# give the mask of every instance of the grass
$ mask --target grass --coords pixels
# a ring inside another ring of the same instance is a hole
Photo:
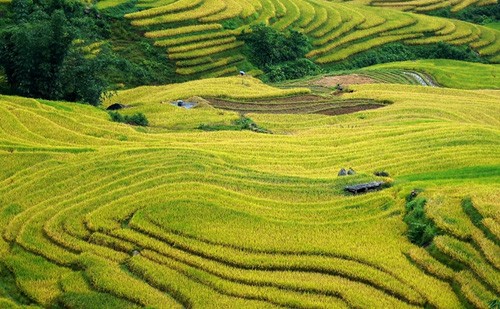
[[[279,106],[280,100],[299,101],[304,113],[316,106],[300,100],[311,95],[310,89],[270,87],[255,79],[234,77],[120,91],[105,104],[120,102],[129,106],[119,112],[128,115],[143,112],[151,122],[145,130],[110,121],[106,111],[88,106],[8,96],[0,96],[0,227],[0,276],[0,304],[26,304],[20,293],[39,306],[102,307],[104,303],[110,307],[131,308],[147,306],[196,307],[342,307],[399,308],[413,307],[466,308],[464,301],[480,306],[498,292],[496,227],[498,220],[499,94],[498,90],[466,90],[400,85],[351,85],[354,92],[344,94],[336,100],[373,100],[393,103],[377,109],[335,116],[311,114],[272,114],[248,112],[247,117],[275,134],[257,134],[248,130],[204,132],[195,128],[204,123],[229,125],[241,115],[207,106],[185,110],[169,104],[175,100],[196,97],[214,97],[243,106],[263,102]],[[406,196],[415,188],[423,188],[421,195],[427,200],[425,215],[444,232],[427,248],[415,247],[405,236],[407,228],[403,220]],[[344,186],[379,179],[393,182],[391,188],[360,195],[345,195]],[[337,177],[341,167],[356,169],[355,176]],[[391,178],[376,177],[373,171],[386,170]],[[61,149],[92,149],[81,153]],[[314,94],[327,99],[327,93]]]

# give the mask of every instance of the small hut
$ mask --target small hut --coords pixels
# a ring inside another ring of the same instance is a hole
[[[119,110],[125,108],[126,106],[120,103],[115,103],[107,107],[107,110]]]
[[[345,191],[355,194],[364,193],[370,191],[378,190],[382,189],[384,182],[380,182],[376,181],[374,182],[366,183],[348,186],[345,187]]]

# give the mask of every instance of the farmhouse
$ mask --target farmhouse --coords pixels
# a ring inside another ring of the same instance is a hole
[[[379,190],[381,189],[384,182],[380,182],[376,181],[374,182],[373,182],[348,186],[345,187],[345,191],[347,191],[355,194],[362,193],[375,190]]]

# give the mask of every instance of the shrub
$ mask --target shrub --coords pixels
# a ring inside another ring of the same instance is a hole
[[[316,75],[322,72],[318,65],[317,65],[308,59],[303,58],[293,61],[286,62],[282,64],[277,65],[268,67],[265,70],[270,81],[274,82],[278,82],[283,81],[289,79],[296,79],[301,78],[305,76],[312,75]]]
[[[408,224],[408,229],[407,236],[410,241],[415,244],[424,247],[429,245],[432,241],[435,236],[438,235],[438,229],[435,225],[430,219],[426,217],[424,208],[426,204],[426,199],[422,197],[412,199],[411,197],[406,204],[406,214],[404,218],[404,222]]]
[[[129,125],[148,126],[149,122],[146,116],[142,113],[136,113],[132,115],[131,116],[127,115],[124,116],[117,112],[109,112],[110,117],[112,121],[117,122],[131,124]]]
[[[144,114],[140,113],[137,113],[130,116],[125,116],[124,119],[126,123],[134,125],[144,126],[148,126],[149,124],[149,122]]]
[[[113,122],[119,122],[123,123],[124,122],[124,118],[120,113],[116,112],[109,112],[110,117]]]
[[[273,133],[260,127],[251,119],[242,115],[240,118],[234,121],[230,125],[220,124],[203,124],[197,127],[198,129],[206,131],[217,131],[228,130],[235,131],[248,130],[253,131],[259,133]]]

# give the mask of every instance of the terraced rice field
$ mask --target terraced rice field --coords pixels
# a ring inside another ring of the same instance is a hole
[[[327,97],[311,96],[296,97],[281,99],[269,99],[250,101],[239,102],[225,99],[209,98],[210,105],[220,109],[224,109],[234,111],[241,113],[254,113],[277,114],[315,114],[336,115],[352,113],[356,111],[381,108],[387,105],[387,103],[368,99],[363,99],[341,100]]]
[[[437,308],[486,307],[488,302],[499,297],[499,280],[500,106],[500,92],[492,90],[470,91],[398,85],[356,85],[354,93],[343,95],[342,99],[392,101],[387,107],[337,116],[310,114],[247,114],[256,122],[275,134],[230,131],[204,132],[194,129],[201,118],[217,123],[233,119],[238,114],[207,107],[184,110],[163,102],[191,96],[202,96],[240,102],[275,100],[281,96],[308,95],[305,89],[276,90],[251,79],[225,78],[155,88],[142,87],[117,94],[130,107],[123,112],[145,111],[153,128],[141,129],[111,122],[106,112],[88,106],[6,96],[0,96],[0,234],[0,305],[33,304],[49,307],[57,304],[74,308],[198,307],[407,308],[428,306]],[[405,236],[406,226],[402,220],[407,195],[416,187],[424,190],[418,197],[427,199],[426,214],[444,231],[427,250],[412,245]],[[344,185],[381,179],[372,174],[377,170],[388,170],[393,187],[361,195],[348,195],[343,192]],[[341,167],[352,167],[358,172],[355,176],[337,177]]]
[[[459,89],[500,89],[500,66],[452,60],[440,59],[435,59],[431,60],[421,60],[397,62],[376,65],[356,70],[348,71],[341,71],[334,75],[330,74],[282,83],[288,87],[310,87],[319,92],[330,92],[339,84],[347,88],[351,85],[362,84],[385,84],[383,83],[418,85],[434,87],[438,86]]]
[[[500,65],[489,65],[459,61],[440,59],[442,60],[425,60],[398,62],[379,65],[366,68],[362,70],[363,73],[376,78],[380,77],[380,81],[398,82],[398,78],[401,76],[401,72],[415,71],[426,76],[431,76],[440,85],[451,88],[470,89],[500,89]],[[388,75],[385,79],[383,75]],[[399,82],[403,81],[399,78]]]
[[[406,11],[423,12],[431,11],[445,8],[449,8],[453,12],[457,12],[472,6],[484,6],[498,4],[497,0],[428,0],[353,0],[362,4]]]
[[[425,73],[413,70],[377,68],[377,66],[343,74],[333,75],[329,75],[317,77],[307,82],[311,85],[323,87],[330,89],[334,89],[338,85],[349,88],[349,85],[382,83],[405,84],[427,86],[437,86],[438,83],[435,81],[433,77]],[[303,80],[287,82],[291,85],[304,84]]]
[[[439,18],[387,9],[370,6],[365,4],[399,6],[400,2],[386,1],[360,4],[314,0],[247,0],[243,1],[225,0],[169,1],[161,0],[139,0],[136,5],[137,12],[124,15],[134,25],[145,31],[145,36],[154,40],[155,45],[165,47],[167,56],[175,62],[178,74],[195,77],[202,76],[216,77],[236,74],[241,68],[249,65],[242,52],[243,43],[241,35],[249,30],[250,25],[262,22],[280,30],[295,29],[305,33],[313,42],[313,49],[307,56],[317,63],[326,66],[347,59],[356,54],[376,47],[395,42],[418,45],[445,42],[455,45],[467,45],[491,61],[498,62],[500,55],[499,31],[493,29],[455,20]],[[454,9],[480,3],[468,1],[453,1]],[[426,6],[423,2],[411,1],[403,9],[414,9]],[[112,4],[104,1],[97,4],[103,8],[118,6],[119,2]],[[440,4],[449,5],[449,1],[439,1]],[[484,0],[479,4],[487,4]]]

